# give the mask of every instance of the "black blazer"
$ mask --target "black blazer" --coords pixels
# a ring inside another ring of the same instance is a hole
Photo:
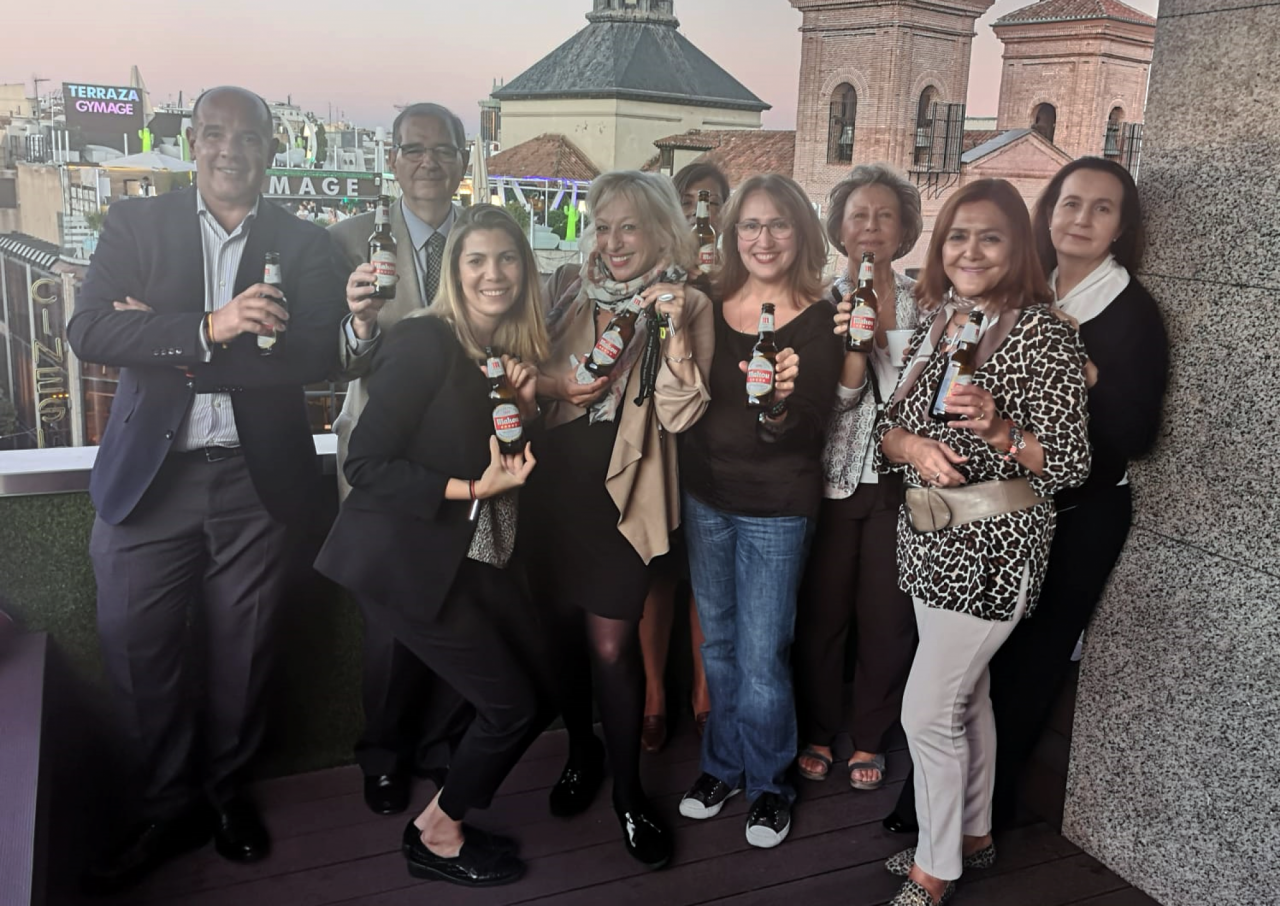
[[[339,323],[346,311],[344,278],[327,232],[290,214],[263,198],[246,242],[233,296],[262,280],[265,251],[278,251],[290,316],[287,353],[279,357],[259,357],[253,335],[242,335],[205,364],[199,339],[205,310],[204,258],[194,188],[147,199],[119,201],[111,209],[68,327],[70,344],[80,359],[121,368],[120,381],[90,481],[90,495],[103,521],[116,525],[129,516],[154,479],[197,392],[227,392],[231,395],[237,428],[253,482],[269,513],[280,522],[304,521],[318,468],[306,412],[303,385],[325,379],[337,369]],[[114,310],[111,303],[132,296],[152,307],[153,313]]]
[[[448,478],[480,479],[490,461],[489,440],[493,433],[488,383],[477,362],[467,357],[448,323],[431,316],[403,319],[387,333],[367,379],[369,400],[353,432],[344,471],[352,489],[315,564],[318,571],[352,591],[359,599],[390,607],[413,608],[432,616],[438,613],[471,541],[475,525],[469,521],[470,502],[445,500]]]

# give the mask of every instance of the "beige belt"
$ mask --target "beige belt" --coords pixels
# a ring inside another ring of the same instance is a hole
[[[975,485],[944,489],[908,487],[906,491],[906,502],[909,519],[915,531],[923,534],[978,521],[992,516],[1024,510],[1045,502],[1047,498],[1040,497],[1032,489],[1026,477],[1012,480],[983,482]]]

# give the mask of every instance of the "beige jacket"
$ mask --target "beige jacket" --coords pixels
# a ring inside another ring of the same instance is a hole
[[[665,358],[659,371],[654,396],[638,407],[633,401],[639,393],[640,363],[632,368],[621,406],[619,428],[606,479],[606,487],[620,513],[619,529],[646,563],[669,550],[669,534],[681,523],[676,443],[670,435],[688,430],[705,412],[711,398],[706,385],[714,352],[715,331],[711,301],[699,291],[687,287],[684,321],[681,330],[687,331],[697,371],[694,385],[685,385],[675,376]],[[594,346],[597,338],[592,305],[575,302],[560,340],[542,370],[544,374],[559,378],[571,371],[569,356],[574,353],[580,358]],[[586,415],[586,409],[555,399],[544,414],[549,429]],[[551,278],[547,299],[553,305],[577,278],[576,268],[562,268]]]
[[[333,424],[333,432],[338,435],[337,466],[340,499],[345,499],[350,490],[343,472],[351,434],[368,398],[363,378],[369,373],[378,344],[360,356],[353,353],[347,344],[345,326],[339,338],[341,377],[349,381],[342,411]],[[417,274],[417,261],[402,211],[401,200],[391,204],[389,213],[393,237],[397,247],[397,273],[400,277],[395,298],[380,310],[378,320],[380,334],[387,331],[406,316],[424,306]],[[369,238],[374,229],[374,212],[369,212],[335,224],[328,230],[344,257],[348,273],[367,260]],[[455,222],[462,209],[455,205]]]

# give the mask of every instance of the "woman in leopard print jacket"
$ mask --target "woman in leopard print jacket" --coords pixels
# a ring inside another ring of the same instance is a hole
[[[1004,180],[981,180],[952,195],[938,216],[917,295],[923,309],[935,313],[917,329],[907,349],[909,364],[876,434],[881,442],[877,467],[902,474],[909,487],[957,489],[976,495],[1000,482],[1016,482],[998,490],[1019,491],[1024,500],[997,508],[1005,511],[931,531],[917,531],[904,506],[898,525],[900,586],[912,596],[920,640],[905,693],[902,718],[914,765],[920,831],[919,846],[891,859],[886,867],[908,879],[892,906],[931,906],[948,900],[964,867],[986,867],[995,859],[990,836],[995,737],[987,665],[1021,618],[1031,616],[1040,588],[1055,525],[1054,492],[1083,483],[1089,471],[1084,347],[1075,328],[1054,316],[1047,305],[1051,297],[1031,241],[1029,216],[1018,192]],[[946,413],[961,420],[937,421],[929,414],[951,350],[975,307],[983,312],[972,385],[957,387],[946,399]]]

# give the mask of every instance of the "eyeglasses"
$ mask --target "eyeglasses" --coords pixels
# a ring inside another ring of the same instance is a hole
[[[438,164],[456,163],[463,151],[454,145],[441,145],[429,147],[421,144],[397,145],[397,152],[407,160],[414,163],[421,162],[428,153]]]
[[[755,241],[760,235],[762,230],[767,230],[775,240],[784,240],[790,238],[794,231],[794,226],[791,221],[783,219],[776,219],[764,224],[754,220],[741,221],[736,224],[736,230],[739,237],[746,241]]]

